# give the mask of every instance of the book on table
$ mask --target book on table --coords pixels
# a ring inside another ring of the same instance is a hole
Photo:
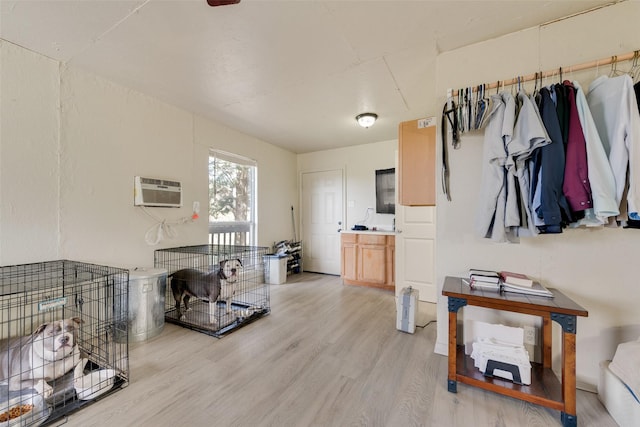
[[[474,279],[470,279],[469,284],[470,288],[474,289],[478,289],[489,290],[499,292],[501,291],[501,286],[500,282],[488,282],[478,281]]]
[[[494,271],[474,269],[469,269],[469,279],[472,281],[497,284],[500,282],[500,278],[499,273]]]
[[[553,298],[553,293],[544,286],[538,282],[533,282],[532,286],[521,286],[502,282],[501,287],[502,292],[508,292],[524,294],[528,295],[537,296],[548,297]]]
[[[496,271],[469,268],[469,282],[465,281],[470,288],[475,289],[492,290],[502,292],[508,292],[547,297],[553,297],[552,293],[540,283],[534,281],[524,274],[505,271]]]
[[[534,281],[524,274],[515,272],[502,271],[498,274],[503,283],[507,283],[513,285],[531,287]]]

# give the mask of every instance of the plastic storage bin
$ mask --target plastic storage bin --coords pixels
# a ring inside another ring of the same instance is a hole
[[[167,279],[167,270],[156,268],[137,268],[130,270],[129,276],[129,303],[128,332],[130,342],[144,341],[157,335],[164,329],[165,311],[165,298]]]
[[[286,282],[287,272],[287,261],[288,257],[286,255],[282,256],[275,254],[268,254],[264,256],[265,270],[265,279],[266,283],[271,284],[282,284]]]

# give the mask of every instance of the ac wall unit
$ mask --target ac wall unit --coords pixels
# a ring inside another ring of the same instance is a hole
[[[139,206],[168,207],[182,207],[182,191],[181,182],[136,176],[134,180],[134,205]]]

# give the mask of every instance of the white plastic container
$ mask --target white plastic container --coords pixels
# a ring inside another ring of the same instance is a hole
[[[264,256],[265,270],[265,282],[269,284],[281,284],[286,283],[287,273],[287,256],[282,256],[275,254],[268,254]]]
[[[400,294],[397,298],[397,321],[396,326],[398,330],[405,332],[412,333],[412,335],[415,331],[418,315],[418,297],[419,295],[418,290],[411,287],[406,287],[401,290]]]

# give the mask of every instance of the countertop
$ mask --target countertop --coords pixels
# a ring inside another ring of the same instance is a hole
[[[358,230],[344,229],[340,231],[342,232],[340,233],[350,234],[362,234],[383,235],[396,235],[397,233],[396,231],[388,230]]]

